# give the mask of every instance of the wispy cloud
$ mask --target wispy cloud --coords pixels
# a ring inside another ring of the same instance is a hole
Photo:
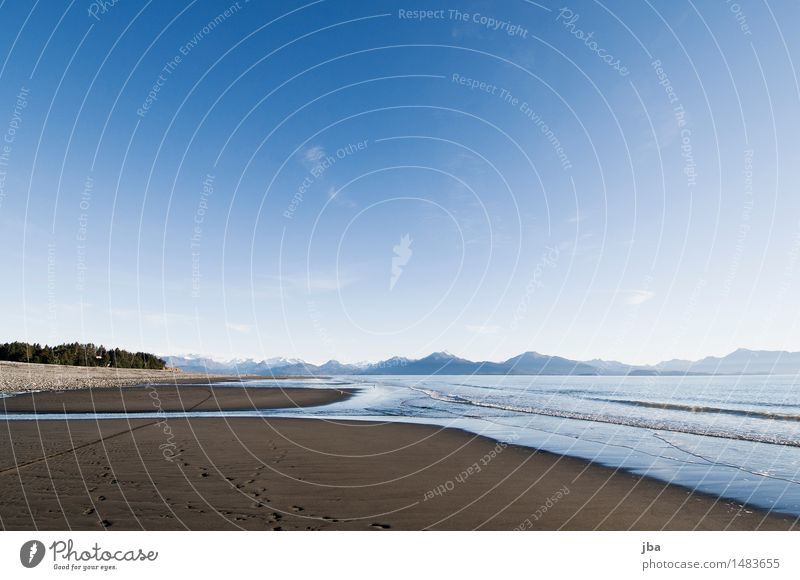
[[[137,321],[142,325],[160,328],[171,326],[177,324],[186,324],[195,322],[194,317],[184,314],[120,308],[112,308],[110,311],[112,318],[117,318],[128,321]]]
[[[309,275],[297,275],[267,276],[268,279],[274,282],[276,287],[284,291],[323,292],[337,291],[353,284],[357,279],[344,275],[337,276],[318,273],[312,273]]]
[[[490,335],[500,333],[501,327],[497,325],[466,325],[465,328],[469,331],[475,334],[486,335]]]
[[[303,152],[303,157],[305,161],[311,164],[314,164],[328,155],[325,149],[322,145],[315,145],[310,147]]]
[[[250,333],[252,329],[252,325],[246,324],[240,324],[236,323],[226,322],[226,327],[231,330],[241,333],[246,334]]]
[[[647,290],[629,290],[621,292],[625,297],[626,302],[631,305],[639,305],[644,303],[648,301],[655,296],[654,292]]]
[[[327,192],[327,195],[330,200],[342,206],[346,207],[353,208],[357,207],[357,204],[350,199],[345,196],[341,194],[341,190],[337,190],[336,187],[330,186]]]
[[[576,213],[576,214],[566,219],[567,223],[580,223],[586,219],[586,217],[577,212]]]

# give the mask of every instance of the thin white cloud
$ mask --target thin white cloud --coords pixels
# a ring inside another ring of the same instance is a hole
[[[576,212],[576,214],[566,219],[567,223],[580,223],[586,219],[585,216],[581,215],[580,213]]]
[[[312,291],[319,291],[323,292],[340,290],[352,284],[354,280],[349,278],[339,277],[311,276],[313,277],[303,279],[299,282],[303,289],[309,289]]]
[[[328,292],[340,290],[354,283],[357,279],[343,275],[339,276],[334,276],[313,273],[309,275],[298,275],[268,276],[269,279],[273,281],[284,291],[323,292]]]
[[[146,326],[162,328],[179,324],[190,324],[195,322],[194,317],[184,314],[120,308],[112,308],[109,312],[112,318],[116,318],[128,321],[134,321]]]
[[[303,152],[303,156],[305,160],[309,163],[315,163],[327,156],[327,153],[324,147],[320,145],[315,145],[310,147]]]
[[[630,290],[622,292],[624,293],[626,302],[631,305],[640,305],[648,301],[655,296],[654,292],[647,290]]]
[[[252,325],[246,324],[241,324],[226,322],[226,327],[231,330],[241,333],[245,334],[249,333],[252,329]]]
[[[486,335],[490,335],[500,333],[501,327],[497,325],[466,325],[465,328],[469,331],[475,334]]]
[[[327,192],[327,197],[332,201],[342,206],[346,207],[353,208],[357,207],[357,204],[345,196],[341,195],[341,190],[339,190],[335,187],[331,186]]]

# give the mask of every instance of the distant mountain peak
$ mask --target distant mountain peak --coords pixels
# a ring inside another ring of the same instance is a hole
[[[321,365],[315,365],[296,358],[274,357],[257,362],[252,359],[235,359],[225,362],[197,355],[163,356],[169,366],[186,370],[227,374],[275,376],[280,375],[351,374],[374,375],[433,375],[437,374],[468,375],[472,374],[491,375],[604,375],[608,376],[698,374],[800,374],[800,353],[781,351],[757,351],[741,348],[723,357],[708,357],[695,361],[676,359],[661,362],[653,366],[639,366],[599,359],[582,362],[557,356],[546,355],[533,351],[527,351],[501,362],[473,361],[459,357],[445,350],[434,352],[418,360],[395,356],[378,362],[350,364],[331,359]]]

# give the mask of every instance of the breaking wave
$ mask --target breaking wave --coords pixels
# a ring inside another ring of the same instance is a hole
[[[590,413],[545,407],[525,406],[476,400],[453,394],[446,394],[436,391],[412,386],[413,390],[423,393],[433,399],[444,402],[520,413],[635,427],[744,441],[800,447],[800,439],[775,434],[741,431],[737,432],[713,427],[703,428],[697,426],[662,420],[597,413]],[[719,412],[729,412],[747,416],[756,416],[762,418],[782,418],[782,420],[800,420],[792,415],[782,415],[745,411],[730,409],[718,409]],[[620,402],[633,404],[640,403],[644,406],[653,406],[673,410],[687,410],[703,408],[685,405],[650,403],[639,401],[608,400],[610,402]]]

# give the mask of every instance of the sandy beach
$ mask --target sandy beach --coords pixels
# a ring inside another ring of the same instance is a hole
[[[248,388],[244,382],[242,386],[229,386],[158,384],[148,386],[22,393],[13,397],[0,399],[0,409],[7,413],[65,413],[135,412],[180,411],[242,411],[269,408],[299,407],[331,403],[352,395],[353,389],[263,388]]]
[[[0,527],[10,530],[56,529],[247,530],[470,530],[559,529],[582,530],[790,529],[795,525],[794,517],[772,515],[652,480],[574,459],[501,444],[460,431],[420,425],[335,422],[314,419],[200,418],[176,419],[0,421],[3,436],[0,442]],[[212,409],[257,406],[318,405],[349,396],[347,391],[304,389],[258,389],[170,386],[159,394],[164,408]],[[5,399],[6,408],[21,412],[35,403],[39,409],[113,409],[122,403],[138,410],[152,404],[141,394],[100,390]]]
[[[238,380],[240,377],[233,377],[161,370],[150,370],[119,368],[89,367],[48,364],[40,364],[0,361],[0,393],[8,393],[35,390],[63,390],[129,386],[151,383],[164,383],[179,384]]]

